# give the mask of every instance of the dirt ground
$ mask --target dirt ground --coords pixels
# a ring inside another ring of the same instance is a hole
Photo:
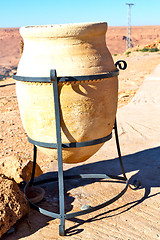
[[[0,151],[0,164],[4,157],[15,155],[23,160],[24,159],[32,159],[32,150],[33,146],[28,142],[26,133],[23,128],[19,112],[15,88],[15,81],[10,76],[16,69],[20,56],[19,48],[18,48],[21,37],[19,36],[18,29],[0,29],[0,79]],[[119,108],[129,103],[145,79],[155,68],[160,62],[160,52],[154,53],[150,53],[134,52],[129,55],[123,54],[125,50],[125,45],[124,40],[121,39],[125,33],[125,28],[110,27],[108,31],[108,46],[111,50],[112,54],[118,53],[118,55],[113,57],[115,62],[118,60],[122,59],[126,61],[128,66],[125,71],[120,71],[119,82],[119,99],[118,106]],[[135,35],[133,35],[133,40],[134,44],[145,44],[160,37],[160,26],[153,26],[151,27],[134,27]],[[50,168],[52,164],[48,158],[38,151],[38,162],[44,172],[47,172]],[[119,40],[122,44],[121,48],[120,46]],[[30,214],[34,216],[34,211]],[[51,239],[48,233],[48,239]],[[96,190],[96,183],[94,187]],[[23,225],[22,228],[24,232]],[[148,32],[145,30],[148,29]]]

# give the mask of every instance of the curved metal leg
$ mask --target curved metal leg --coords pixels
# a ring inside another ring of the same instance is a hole
[[[117,126],[117,122],[115,118],[114,130],[115,132],[116,143],[118,154],[121,167],[123,175],[125,179],[126,181],[127,179],[126,174],[124,168],[122,159],[120,147],[118,133]]]
[[[117,122],[115,118],[115,121],[114,127],[116,142],[117,150],[118,154],[121,167],[122,172],[125,179],[127,182],[127,179],[123,164],[121,153],[119,141],[117,126]],[[141,186],[141,182],[139,180],[135,180],[133,184],[134,187],[132,187],[129,183],[129,187],[133,190],[136,190],[137,189]]]
[[[31,179],[29,185],[30,186],[34,185],[33,184],[35,173],[36,164],[37,152],[37,148],[34,144],[33,153],[33,166],[32,170]]]

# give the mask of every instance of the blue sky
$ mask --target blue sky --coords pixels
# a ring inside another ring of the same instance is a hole
[[[142,25],[160,25],[160,0],[134,0],[130,1],[120,0],[65,0],[6,0],[0,0],[0,27],[16,27],[32,25],[60,24],[67,23],[90,22],[104,21],[108,22],[108,26],[125,26],[128,24],[127,21],[128,8],[124,3],[132,3],[136,4],[131,8],[131,26]]]

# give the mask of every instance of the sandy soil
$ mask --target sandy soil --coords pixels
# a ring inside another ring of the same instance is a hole
[[[10,76],[15,70],[20,57],[19,47],[19,43],[21,39],[17,29],[0,29],[0,102],[0,162],[4,157],[15,155],[23,159],[32,159],[32,145],[27,140],[27,136],[22,125],[19,113],[15,89],[15,82]],[[123,37],[126,33],[126,28],[109,27],[107,37],[108,46],[112,54],[118,53],[118,55],[113,57],[115,62],[120,59],[126,60],[128,67],[125,71],[120,71],[119,82],[119,107],[126,105],[132,98],[144,80],[146,76],[150,74],[160,62],[160,53],[143,53],[137,52],[131,53],[128,57],[123,53],[125,50],[125,44]],[[134,27],[133,30],[132,40],[133,44],[141,45],[143,44],[150,43],[154,40],[160,37],[160,26],[153,26],[151,27]],[[46,172],[51,166],[50,160],[41,153],[38,153],[38,161],[44,172]],[[49,227],[46,227],[46,239],[59,239],[57,238],[50,238]],[[21,224],[16,225],[22,227],[22,231],[25,231],[25,226],[26,219],[24,219]],[[38,213],[34,219],[40,225]],[[87,185],[87,191],[92,192]],[[34,211],[30,214],[33,218]],[[95,183],[94,189],[98,188]],[[135,197],[134,193],[130,194]],[[74,239],[80,239],[79,237]],[[38,232],[39,227],[37,227]]]

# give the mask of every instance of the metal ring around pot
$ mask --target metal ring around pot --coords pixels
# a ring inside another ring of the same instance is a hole
[[[115,71],[109,72],[105,74],[90,75],[80,76],[71,76],[57,77],[57,82],[68,82],[85,81],[90,81],[103,79],[115,77],[119,75],[119,71],[117,68]],[[13,79],[20,81],[33,82],[51,82],[51,78],[49,77],[29,77],[19,76],[15,74],[13,74]]]
[[[112,133],[110,133],[110,134],[104,137],[97,139],[89,140],[91,141],[78,142],[62,143],[62,148],[70,148],[83,147],[95,145],[103,143],[111,139],[112,137]],[[51,148],[56,149],[57,147],[57,143],[51,143],[41,142],[34,140],[29,137],[28,136],[28,141],[34,145],[47,148]]]

